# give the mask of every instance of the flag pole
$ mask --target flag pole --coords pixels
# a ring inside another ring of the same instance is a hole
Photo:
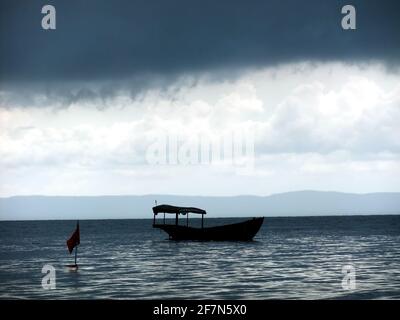
[[[79,247],[80,241],[79,221],[78,219],[76,229],[69,239],[67,241],[67,246],[70,254],[72,254],[72,253],[75,248],[75,258],[74,256],[75,264],[73,265],[68,265],[68,267],[77,268],[78,268],[77,261],[78,245]]]
[[[79,244],[77,244],[75,248],[75,266],[77,266],[77,253]],[[79,233],[79,220],[77,220],[77,229]]]

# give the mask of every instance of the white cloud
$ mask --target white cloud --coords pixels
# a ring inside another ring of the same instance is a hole
[[[122,92],[100,110],[95,101],[72,105],[68,108],[60,109],[57,103],[40,108],[13,108],[9,105],[0,107],[0,195],[27,194],[82,194],[156,193],[235,194],[248,193],[261,194],[298,189],[330,189],[358,192],[400,190],[398,179],[400,158],[400,75],[387,73],[380,65],[361,66],[338,64],[325,64],[317,65],[299,64],[248,72],[235,81],[217,83],[207,80],[206,76],[198,81],[196,86],[183,86],[172,95],[162,95],[153,90],[139,100],[132,100],[129,95]],[[146,166],[145,152],[155,138],[168,132],[178,135],[182,140],[204,135],[214,141],[224,132],[253,129],[255,136],[255,167],[253,173],[243,177],[232,168],[221,166]]]

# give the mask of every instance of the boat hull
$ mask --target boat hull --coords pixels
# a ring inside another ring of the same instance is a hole
[[[196,228],[178,225],[158,224],[153,224],[153,228],[158,228],[166,232],[171,240],[188,240],[211,241],[248,241],[252,240],[259,230],[264,220],[264,216],[259,218],[255,218],[242,222],[233,224],[204,228]]]

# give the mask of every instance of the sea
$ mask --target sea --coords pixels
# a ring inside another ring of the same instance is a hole
[[[65,266],[74,263],[74,254],[68,253],[66,241],[76,228],[76,220],[0,222],[0,299],[329,299],[400,299],[400,215],[371,216],[276,217],[265,217],[263,226],[252,242],[221,242],[173,241],[161,230],[152,228],[152,219],[110,220],[80,220],[80,245],[78,249],[78,271]],[[206,226],[220,225],[242,221],[247,218],[210,218],[205,220]],[[191,219],[190,225],[199,225],[200,219]]]

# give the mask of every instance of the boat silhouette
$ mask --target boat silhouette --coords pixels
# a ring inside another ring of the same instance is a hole
[[[171,240],[181,240],[220,241],[248,241],[252,240],[259,230],[264,221],[264,217],[255,218],[237,223],[211,227],[204,227],[204,216],[207,212],[202,209],[191,207],[180,207],[164,204],[153,207],[153,228],[157,228],[166,232]],[[189,213],[201,214],[202,215],[200,228],[192,227],[189,226]],[[165,213],[170,214],[175,214],[175,224],[166,224],[165,219]],[[178,216],[180,215],[186,215],[186,226],[182,225],[179,225]],[[160,213],[164,213],[163,223],[157,223],[156,216]]]

